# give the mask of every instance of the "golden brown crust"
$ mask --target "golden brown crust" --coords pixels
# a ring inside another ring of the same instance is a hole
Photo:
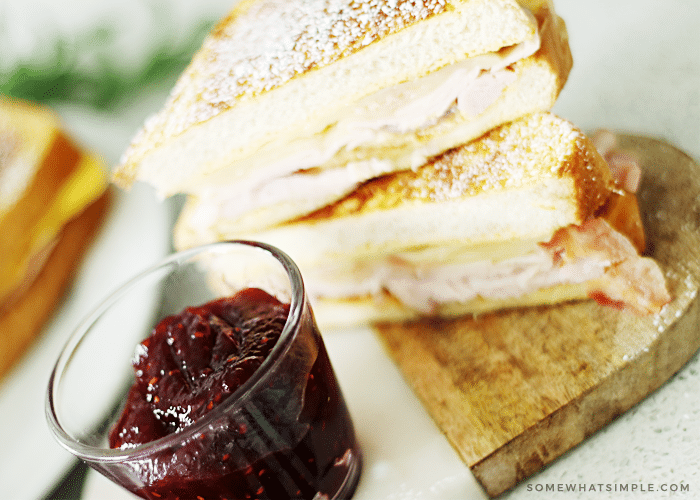
[[[578,218],[582,222],[595,215],[596,211],[603,206],[611,195],[615,186],[607,164],[588,137],[580,133],[579,145],[574,152],[561,166],[557,175],[570,177],[575,181],[578,210]]]
[[[495,126],[532,112],[549,109],[556,99],[568,76],[572,62],[565,25],[546,5],[536,12],[541,38],[541,48],[532,56],[519,60],[508,69],[514,71],[515,79],[486,111],[478,117],[464,115],[455,109],[432,124],[410,133],[383,131],[381,141],[360,144],[353,148],[344,148],[323,164],[323,169],[317,168],[318,172],[339,169],[354,170],[348,164],[377,161],[393,162],[396,170],[407,169],[417,161],[418,151],[421,157],[439,153],[482,134]],[[227,217],[223,215],[215,222],[200,223],[191,217],[208,203],[205,197],[191,196],[179,220],[175,231],[176,245],[181,248],[216,239],[229,238],[265,227],[272,227],[283,222],[303,216],[336,200],[330,194],[312,202],[293,205],[283,200],[250,211],[239,217]],[[297,171],[293,176],[298,182],[303,176],[301,171]],[[348,181],[347,190],[355,189],[356,184]],[[335,196],[342,196],[342,190],[337,190]],[[355,182],[361,182],[365,179],[355,178]],[[306,172],[316,173],[310,168]]]
[[[36,335],[60,298],[73,270],[107,208],[107,197],[104,193],[107,185],[106,170],[100,160],[82,149],[62,131],[59,116],[44,106],[0,96],[0,178],[2,182],[2,206],[0,210],[0,335],[3,347],[0,351],[0,376],[5,372]]]
[[[535,55],[535,61],[546,64],[553,68],[557,83],[557,95],[563,89],[573,65],[573,59],[568,41],[568,32],[564,20],[556,14],[548,3],[535,13],[538,23],[547,34],[541,37],[542,43],[540,49]]]
[[[577,208],[579,222],[586,220],[605,202],[613,186],[608,166],[583,133],[568,122],[549,113],[537,113],[494,129],[475,141],[449,151],[433,159],[415,171],[399,172],[368,181],[342,199],[295,221],[308,223],[357,215],[373,211],[387,210],[414,203],[438,203],[474,196],[482,193],[516,189],[552,178],[569,178],[573,183],[572,191]]]
[[[68,223],[62,232],[59,241],[31,286],[9,309],[0,314],[0,329],[3,347],[0,351],[0,378],[9,370],[34,339],[50,315],[69,283],[77,264],[87,248],[108,209],[111,195],[107,192],[94,202],[77,218]]]

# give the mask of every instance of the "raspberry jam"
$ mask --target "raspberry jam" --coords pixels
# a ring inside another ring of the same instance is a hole
[[[340,489],[347,476],[350,463],[356,463],[357,446],[350,418],[321,338],[312,319],[301,326],[309,329],[318,346],[311,355],[302,351],[293,354],[293,366],[310,365],[300,380],[287,370],[262,380],[266,385],[251,396],[237,394],[232,400],[226,400],[252,377],[277,346],[289,312],[289,305],[258,289],[246,289],[233,296],[186,309],[179,314],[166,317],[138,347],[133,362],[136,379],[128,393],[123,411],[109,434],[110,447],[128,449],[174,434],[185,434],[189,427],[205,418],[207,425],[177,446],[157,448],[132,465],[143,486],[133,492],[145,498],[172,499],[302,499],[327,498]],[[237,407],[230,403],[240,397]]]

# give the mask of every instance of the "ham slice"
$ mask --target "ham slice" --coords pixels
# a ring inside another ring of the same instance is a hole
[[[532,252],[500,261],[483,260],[465,263],[446,261],[418,264],[397,256],[366,262],[346,272],[323,269],[318,275],[310,272],[308,283],[310,294],[325,298],[369,295],[381,296],[385,291],[404,304],[425,314],[434,314],[440,305],[452,302],[466,302],[479,296],[494,300],[513,298],[562,284],[582,284],[589,297],[604,305],[644,315],[657,313],[670,299],[661,269],[654,260],[641,256],[638,248],[630,237],[606,220],[610,214],[605,213],[603,217],[594,218],[579,226],[570,226],[559,229],[548,242],[537,245]]]
[[[606,270],[602,275],[587,281],[586,285],[589,296],[601,304],[634,312],[641,315],[658,313],[671,298],[666,288],[664,277],[660,268],[654,260],[639,255],[636,249],[629,239],[617,231],[605,220],[599,217],[590,220],[579,226],[571,226],[560,229],[548,243],[542,244],[550,253],[555,264],[562,266],[574,264],[585,259],[594,262],[607,261]]]
[[[593,134],[591,138],[596,148],[601,155],[607,162],[610,168],[611,173],[620,187],[629,193],[636,193],[640,184],[642,172],[638,159],[633,153],[619,148],[616,134],[606,130],[601,130]]]

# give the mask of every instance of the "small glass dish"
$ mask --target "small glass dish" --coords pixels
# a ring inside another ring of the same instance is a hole
[[[174,499],[299,498],[320,500],[350,498],[359,480],[362,458],[349,414],[308,302],[301,276],[295,264],[279,249],[255,242],[231,241],[216,243],[176,253],[127,282],[104,300],[74,331],[60,355],[49,381],[46,409],[49,426],[60,443],[94,469],[135,494],[148,499]],[[125,397],[134,380],[135,347],[148,336],[160,319],[181,312],[185,307],[202,304],[251,288],[260,288],[290,306],[279,341],[251,377],[213,409],[186,427],[148,443],[112,449],[108,444],[108,436],[123,410]],[[145,309],[155,311],[151,319],[133,312]]]

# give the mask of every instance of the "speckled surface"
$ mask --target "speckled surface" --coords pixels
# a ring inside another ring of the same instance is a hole
[[[697,354],[675,377],[646,399],[557,461],[504,496],[507,500],[534,499],[554,499],[661,498],[696,498],[700,489],[700,406],[698,388],[700,377],[700,361]],[[577,491],[546,491],[547,486],[573,485]],[[681,485],[687,485],[688,491],[681,491]],[[638,490],[631,491],[634,484]],[[671,492],[674,487],[679,491]]]
[[[700,33],[697,27],[700,20],[700,3],[694,0],[589,1],[555,0],[556,11],[567,21],[574,64],[569,80],[553,111],[572,121],[585,130],[607,128],[666,139],[696,159],[700,158]],[[700,498],[700,361],[697,354],[670,381],[608,426],[503,497],[508,500],[548,499],[557,500],[625,498]],[[557,491],[560,486],[573,485],[577,491]],[[680,491],[684,484],[689,490]]]

